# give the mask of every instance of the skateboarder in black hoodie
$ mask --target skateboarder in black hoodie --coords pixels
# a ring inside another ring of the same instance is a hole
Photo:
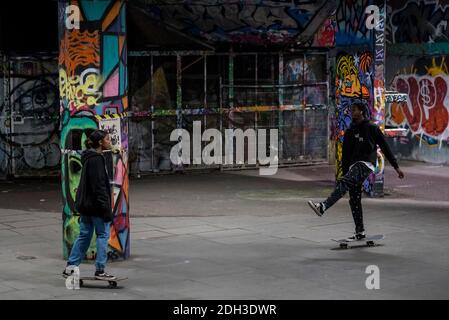
[[[83,165],[81,177],[76,196],[76,208],[80,215],[80,233],[73,245],[63,276],[67,277],[72,273],[75,266],[79,266],[84,257],[89,247],[94,229],[97,237],[96,242],[96,265],[95,278],[102,280],[114,280],[115,277],[105,272],[105,265],[107,261],[107,249],[109,237],[110,222],[113,220],[112,212],[111,191],[110,183],[105,160],[102,151],[112,149],[110,136],[106,132],[97,130],[91,133],[86,143],[87,150],[83,151],[81,161]]]
[[[363,221],[363,217],[361,201],[363,183],[370,174],[374,172],[377,158],[377,145],[381,150],[398,174],[399,179],[404,178],[404,174],[399,167],[397,161],[385,140],[382,131],[374,124],[365,118],[366,108],[364,104],[356,102],[351,105],[353,121],[349,129],[346,130],[344,137],[342,159],[343,177],[337,180],[336,187],[330,196],[324,202],[318,202],[308,201],[309,206],[313,209],[318,216],[322,216],[325,212],[349,191],[350,199],[349,201],[355,225],[355,234],[347,239],[348,241],[363,240],[366,236]]]

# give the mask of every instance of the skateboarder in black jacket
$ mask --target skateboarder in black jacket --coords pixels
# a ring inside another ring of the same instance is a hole
[[[365,118],[366,108],[364,104],[356,102],[351,105],[353,121],[349,129],[347,129],[344,136],[342,160],[343,176],[337,180],[336,187],[330,196],[324,202],[318,202],[308,201],[309,206],[313,209],[318,216],[322,216],[325,212],[349,191],[350,199],[349,201],[355,225],[355,234],[347,239],[348,241],[361,240],[366,237],[363,221],[363,215],[361,201],[363,183],[370,174],[374,172],[377,158],[377,147],[378,145],[385,156],[396,171],[400,179],[404,179],[404,174],[399,167],[397,161],[385,140],[382,131],[374,124]]]
[[[105,265],[107,261],[107,249],[109,237],[110,222],[113,220],[112,210],[111,191],[110,183],[105,160],[102,151],[112,149],[110,135],[101,130],[97,130],[91,133],[86,143],[87,150],[82,152],[81,161],[83,165],[80,182],[77,190],[76,199],[76,207],[80,215],[80,233],[73,245],[63,276],[68,277],[73,271],[75,266],[78,267],[84,258],[89,247],[94,229],[97,237],[96,244],[96,267],[95,278],[102,280],[114,280],[115,277],[105,272]]]

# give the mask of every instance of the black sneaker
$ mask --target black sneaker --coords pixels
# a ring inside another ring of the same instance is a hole
[[[365,232],[359,232],[361,233],[356,233],[352,236],[347,238],[346,240],[349,242],[356,241],[360,241],[366,238],[366,236]]]
[[[308,201],[309,206],[310,206],[319,217],[323,216],[325,210],[324,205],[325,204],[321,203],[322,202],[316,203],[312,201]]]
[[[95,278],[99,280],[114,280],[117,278],[114,276],[109,274],[104,271],[96,271],[95,274]]]

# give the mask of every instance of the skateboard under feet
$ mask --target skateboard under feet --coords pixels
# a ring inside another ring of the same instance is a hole
[[[360,240],[349,241],[345,239],[340,239],[338,240],[334,239],[330,239],[332,240],[339,243],[340,250],[341,249],[345,249],[359,247],[372,247],[376,246],[375,240],[376,241],[378,241],[384,239],[384,235],[370,235],[365,237],[364,239]],[[365,245],[361,245],[361,243],[365,243]]]

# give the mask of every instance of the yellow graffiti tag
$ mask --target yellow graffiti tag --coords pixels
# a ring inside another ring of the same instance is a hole
[[[361,84],[358,78],[358,71],[354,64],[353,55],[346,55],[339,58],[337,65],[337,75],[340,81],[339,85],[340,91],[340,95],[350,97],[360,96],[361,88]]]
[[[87,70],[80,76],[68,77],[66,71],[62,67],[59,71],[59,88],[61,97],[66,99],[72,102],[76,108],[84,106],[92,107],[92,106],[96,105],[101,97],[101,92],[97,91],[100,86],[100,77],[95,71],[95,69]]]
[[[349,97],[369,98],[370,93],[368,87],[362,84],[359,77],[359,70],[358,70],[353,55],[342,55],[338,60],[336,68],[336,82],[337,88],[336,92],[338,96],[339,95]],[[366,74],[369,70],[370,66],[372,62],[372,58],[371,54],[366,52],[362,54],[359,58],[359,67],[361,73]]]
[[[442,58],[439,65],[437,65],[436,58],[432,58],[432,65],[429,67],[425,67],[427,71],[427,74],[434,77],[440,75],[447,75],[449,74],[447,66],[445,61],[445,57],[442,57]]]

